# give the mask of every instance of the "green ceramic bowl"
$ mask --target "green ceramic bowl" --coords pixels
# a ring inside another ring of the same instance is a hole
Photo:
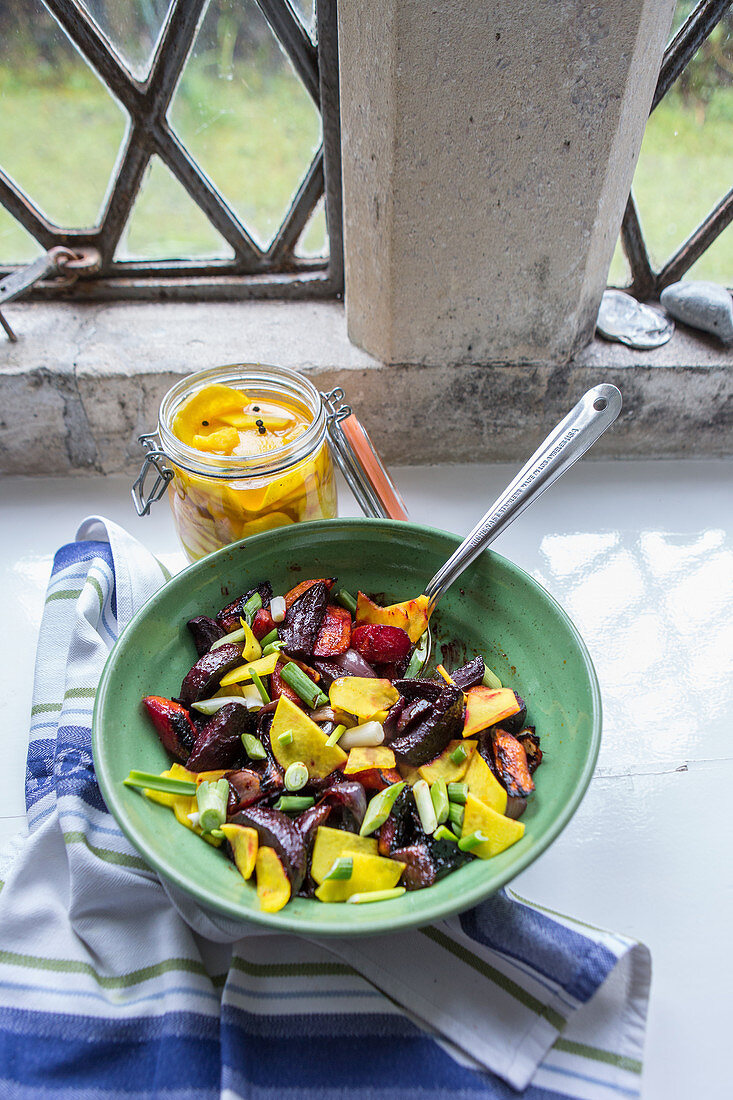
[[[139,702],[147,694],[175,696],[196,655],[185,621],[197,614],[212,614],[256,582],[269,578],[276,592],[284,592],[300,580],[315,576],[338,576],[340,584],[394,601],[415,596],[460,542],[450,534],[409,523],[362,519],[346,519],[296,525],[256,536],[208,556],[174,577],[148,602],[123,633],[106,663],[96,700],[93,738],[96,772],[106,803],[131,842],[160,874],[210,908],[231,917],[251,920],[277,930],[316,935],[372,934],[426,924],[472,906],[511,880],[549,846],[573,815],[590,781],[600,743],[601,713],[599,686],[588,652],[575,627],[553,598],[518,567],[486,550],[443,597],[432,623],[437,643],[444,643],[447,667],[453,667],[480,652],[504,682],[527,699],[529,721],[538,728],[545,758],[536,776],[537,788],[523,819],[527,829],[521,841],[490,861],[474,860],[433,887],[389,901],[356,906],[296,898],[277,914],[261,913],[254,889],[222,854],[179,825],[169,809],[151,802],[121,783],[131,769],[160,772],[170,763]]]

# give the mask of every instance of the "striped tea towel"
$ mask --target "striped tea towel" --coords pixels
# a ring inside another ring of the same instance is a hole
[[[161,882],[123,836],[101,799],[94,773],[90,736],[92,704],[101,669],[117,634],[164,579],[162,568],[138,543],[114,524],[92,517],[55,557],[39,641],[26,788],[29,836],[16,838],[0,857],[0,1098],[71,1097],[276,1100],[285,1097],[363,1100],[386,1097],[426,1100],[509,1097],[594,1099],[638,1095],[650,973],[646,947],[546,911],[505,890],[464,915],[421,930],[369,939],[315,941],[276,935],[208,913]]]

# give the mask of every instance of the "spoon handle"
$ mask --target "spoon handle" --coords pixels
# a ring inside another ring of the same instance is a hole
[[[618,416],[623,404],[619,389],[611,384],[600,384],[589,390],[548,436],[455,552],[428,583],[424,591],[429,598],[431,609],[445,591],[474,559],[547,488],[581,458]]]

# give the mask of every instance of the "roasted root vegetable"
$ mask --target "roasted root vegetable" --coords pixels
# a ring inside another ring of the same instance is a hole
[[[356,600],[332,578],[313,578],[276,595],[265,580],[222,608],[187,621],[199,657],[184,679],[178,700],[150,695],[143,700],[156,732],[174,762],[161,776],[132,771],[124,783],[172,812],[181,824],[234,861],[245,889],[255,888],[262,910],[275,913],[297,895],[328,903],[393,899],[406,891],[426,888],[476,858],[491,859],[522,838],[525,826],[517,820],[535,789],[532,774],[543,758],[538,735],[527,722],[525,701],[489,674],[481,654],[451,672],[439,665],[435,674],[413,678],[428,617],[426,596],[382,606],[360,591]]]

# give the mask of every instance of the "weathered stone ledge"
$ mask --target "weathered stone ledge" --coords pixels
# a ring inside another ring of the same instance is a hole
[[[565,366],[546,363],[479,365],[385,366],[348,342],[342,304],[265,302],[201,304],[119,303],[115,304],[13,304],[8,311],[20,342],[3,344],[0,359],[0,468],[3,472],[59,475],[74,472],[134,472],[141,461],[137,435],[154,428],[160,398],[182,374],[216,364],[243,361],[280,363],[308,373],[322,390],[341,385],[388,463],[407,465],[477,461],[511,461],[523,458],[587,387],[606,380],[617,384],[625,397],[621,419],[594,448],[594,456],[626,458],[717,457],[733,454],[733,353],[712,339],[680,327],[672,341],[661,349],[642,353],[597,340]]]

